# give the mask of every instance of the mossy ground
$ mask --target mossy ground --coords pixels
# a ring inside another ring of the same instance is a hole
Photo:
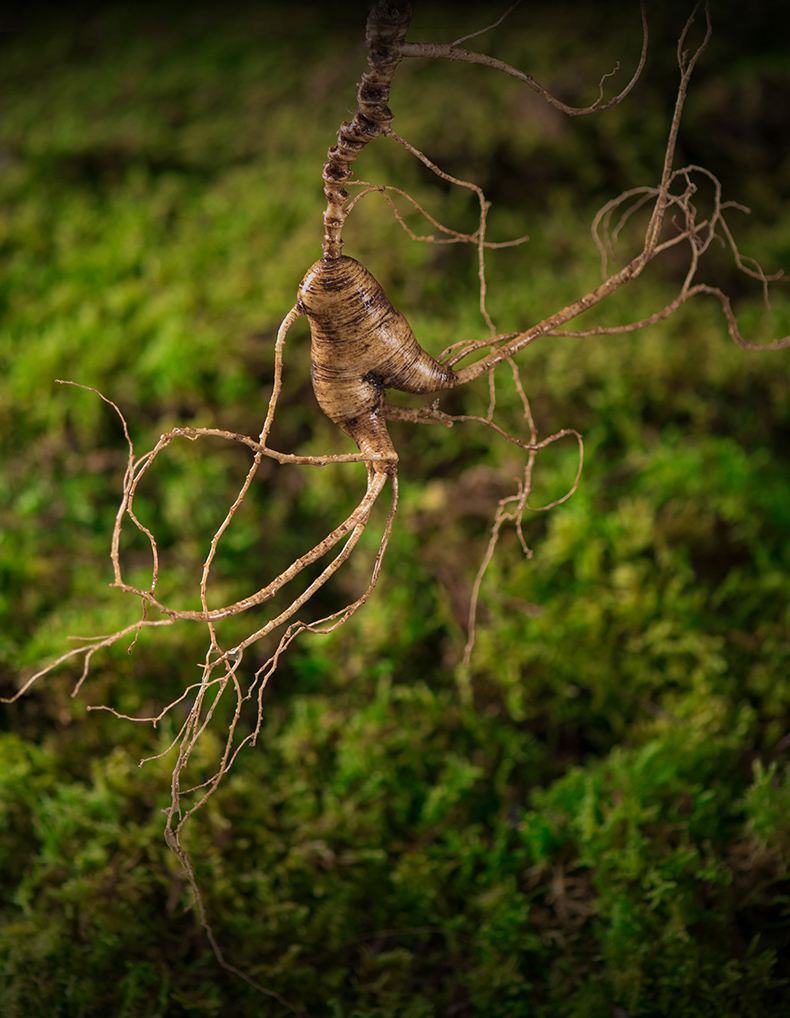
[[[383,578],[371,602],[335,636],[303,638],[286,656],[266,705],[265,727],[186,835],[216,935],[230,961],[314,1016],[544,1018],[724,1018],[781,1012],[790,957],[790,353],[746,353],[732,344],[716,306],[701,301],[663,325],[633,336],[535,343],[520,360],[541,434],[570,425],[586,436],[581,489],[565,504],[526,523],[533,559],[506,533],[486,579],[472,667],[461,668],[464,614],[493,513],[519,468],[510,448],[470,425],[446,429],[392,425],[404,495]],[[106,633],[135,618],[136,605],[109,588],[108,542],[127,450],[115,414],[93,394],[54,384],[61,377],[96,387],[122,406],[139,451],[177,423],[259,432],[270,384],[274,334],[321,242],[321,165],[363,66],[363,7],[176,4],[20,9],[5,21],[0,46],[0,424],[4,441],[0,477],[0,666],[6,691],[75,635]],[[0,1009],[7,1017],[282,1015],[282,1007],[218,968],[161,832],[169,791],[169,757],[137,767],[174,737],[177,717],[154,731],[85,708],[93,702],[140,715],[179,695],[205,652],[197,628],[145,633],[130,656],[124,646],[97,658],[83,694],[70,698],[76,671],[56,672],[0,716]],[[490,308],[502,332],[537,320],[591,285],[600,266],[586,228],[596,207],[625,188],[657,180],[675,84],[674,43],[687,11],[674,3],[652,13],[651,59],[631,101],[602,118],[568,121],[482,68],[417,64],[400,68],[392,100],[397,129],[452,173],[478,180],[493,200],[492,237],[530,233],[530,244],[490,256]],[[750,13],[714,3],[714,40],[694,79],[678,160],[708,164],[753,215],[731,214],[744,249],[771,269],[790,264],[790,168],[784,123],[788,50],[765,5]],[[266,467],[216,565],[228,592],[254,590],[337,523],[365,483],[361,466],[320,469]],[[374,195],[349,224],[346,252],[366,261],[432,352],[459,338],[482,336],[472,252],[410,243]],[[139,500],[161,543],[172,592],[195,583],[206,545],[247,468],[243,450],[211,443],[174,448]],[[604,24],[592,4],[518,11],[490,47],[574,100],[620,57],[626,74],[638,50],[638,13],[628,4]],[[319,413],[310,388],[306,333],[298,328],[289,343],[285,392],[273,440],[284,451],[348,451],[348,443]],[[384,141],[364,153],[359,176],[404,186],[454,225],[473,226],[474,204],[437,183]],[[750,333],[762,341],[790,332],[790,303],[780,283],[767,316],[757,288],[717,253],[706,277],[733,293]],[[600,317],[627,321],[663,304],[682,269],[669,258]],[[477,4],[461,9],[417,8],[414,38],[445,39],[486,24]],[[536,500],[556,498],[574,477],[572,445],[542,455],[536,469]],[[314,607],[325,614],[359,593],[377,540],[375,536]],[[452,396],[452,409],[477,413],[487,402],[486,387]],[[500,420],[518,431],[517,401],[502,382]],[[216,746],[209,735],[196,766],[209,772]]]

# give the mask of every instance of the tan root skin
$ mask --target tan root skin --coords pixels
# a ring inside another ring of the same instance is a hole
[[[457,377],[453,369],[440,363],[423,350],[404,316],[395,309],[372,274],[355,259],[344,257],[317,261],[304,277],[298,292],[298,306],[308,317],[312,335],[311,369],[312,384],[321,409],[355,441],[364,455],[395,454],[382,413],[384,390],[390,388],[409,393],[426,394],[453,387]],[[382,464],[376,463],[374,469],[386,469]]]

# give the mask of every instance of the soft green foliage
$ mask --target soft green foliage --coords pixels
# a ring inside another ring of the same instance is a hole
[[[524,521],[532,559],[507,530],[485,581],[471,666],[461,667],[469,595],[498,499],[513,492],[522,461],[482,428],[391,426],[401,459],[402,505],[377,593],[354,619],[331,637],[304,637],[289,650],[273,683],[257,745],[246,750],[184,835],[215,933],[228,961],[316,1018],[612,1018],[724,1018],[781,1013],[790,956],[790,353],[746,353],[731,343],[715,302],[702,300],[661,326],[623,338],[545,340],[523,352],[521,370],[541,435],[569,425],[585,434],[585,475],[572,500]],[[321,163],[363,68],[363,7],[157,4],[19,15],[0,42],[0,418],[4,446],[0,474],[0,668],[6,692],[75,636],[109,632],[136,618],[137,605],[109,590],[108,542],[127,453],[117,415],[92,392],[55,385],[56,377],[96,387],[122,407],[140,453],[175,424],[211,425],[257,434],[266,407],[275,331],[321,244]],[[148,1018],[285,1014],[283,1007],[218,966],[162,833],[178,710],[154,729],[86,708],[101,703],[136,718],[154,714],[197,678],[204,636],[190,627],[153,631],[97,657],[81,694],[69,696],[79,669],[61,669],[0,715],[0,1013],[9,1018]],[[670,3],[651,13],[651,61],[630,102],[601,117],[567,121],[486,69],[424,62],[400,68],[392,98],[397,129],[452,173],[481,182],[492,199],[492,238],[530,233],[530,244],[489,255],[489,306],[502,331],[529,324],[592,285],[600,265],[586,228],[597,206],[626,187],[656,182],[676,80],[674,46],[687,10]],[[786,132],[787,48],[765,4],[756,12],[714,3],[714,41],[694,80],[679,155],[720,172],[727,197],[753,206],[754,220],[731,213],[743,250],[772,270],[790,261]],[[365,484],[362,467],[300,468],[265,466],[215,563],[223,598],[254,590],[339,522]],[[410,243],[375,194],[350,220],[346,251],[367,261],[432,352],[460,338],[481,338],[473,251]],[[138,510],[161,540],[164,593],[195,602],[201,560],[250,462],[243,449],[207,442],[174,444],[140,492]],[[592,4],[516,11],[508,28],[471,42],[523,67],[571,100],[595,97],[597,79],[619,59],[629,69],[639,46],[635,4],[604,21]],[[285,391],[273,438],[287,452],[349,451],[349,443],[317,411],[303,326],[288,341]],[[405,187],[444,221],[473,230],[474,202],[431,178],[385,141],[364,152],[359,176]],[[767,315],[757,286],[717,251],[705,277],[731,292],[754,339],[790,332],[790,302],[778,283]],[[683,268],[669,257],[597,313],[599,322],[632,321],[668,301]],[[414,38],[446,40],[483,26],[492,15],[477,4],[449,11],[416,5]],[[374,531],[310,610],[326,615],[363,590],[379,537]],[[566,492],[577,466],[570,439],[538,457],[534,505]],[[211,774],[227,717],[221,708],[195,762],[197,778]],[[502,373],[497,420],[523,434],[518,403]],[[486,412],[486,384],[447,400],[453,412]],[[147,583],[145,543],[129,535],[130,567]]]

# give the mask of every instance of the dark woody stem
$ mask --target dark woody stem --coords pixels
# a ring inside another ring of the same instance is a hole
[[[390,3],[380,0],[371,11],[366,24],[366,40],[370,70],[362,75],[357,92],[358,108],[351,121],[342,123],[338,131],[338,144],[329,149],[326,163],[323,168],[324,191],[327,201],[324,222],[323,259],[333,259],[342,255],[342,230],[346,215],[344,203],[349,196],[344,187],[351,174],[351,165],[367,143],[379,136],[394,118],[387,104],[394,73],[401,59],[400,47],[408,29],[412,12],[411,3]]]

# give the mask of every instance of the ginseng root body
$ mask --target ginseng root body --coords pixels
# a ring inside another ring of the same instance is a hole
[[[391,388],[410,393],[429,393],[453,387],[458,377],[453,369],[440,363],[422,349],[404,316],[394,308],[376,279],[355,259],[342,257],[317,261],[304,277],[298,292],[299,306],[308,317],[312,335],[311,374],[313,387],[321,409],[356,442],[363,454],[396,456],[382,414],[384,389]]]

